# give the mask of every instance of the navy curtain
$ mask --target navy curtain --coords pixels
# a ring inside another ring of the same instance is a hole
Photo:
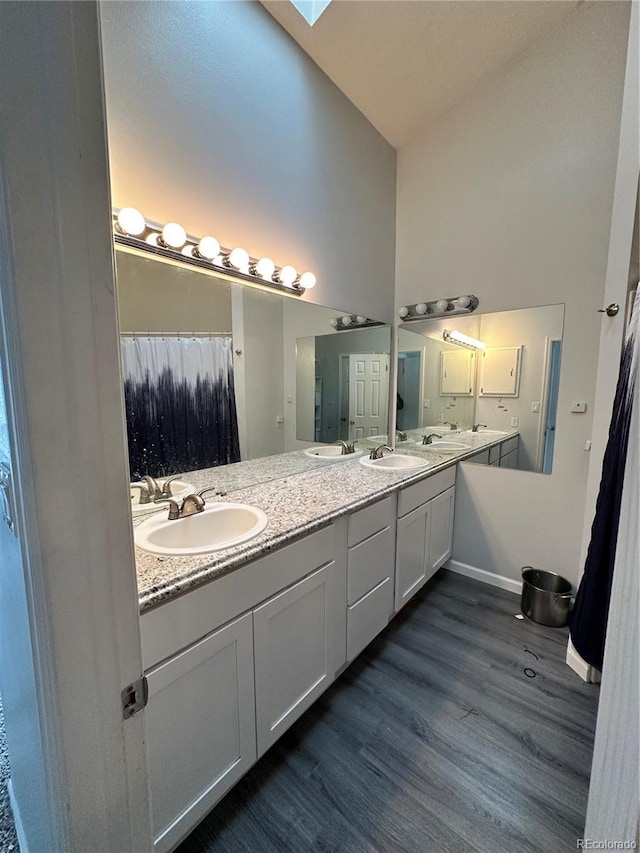
[[[633,354],[638,345],[637,330],[640,299],[637,295],[622,358],[607,445],[604,457],[602,475],[583,576],[577,593],[575,605],[570,618],[571,639],[575,648],[587,663],[602,671],[606,632],[617,540],[624,475],[637,370],[637,354]]]
[[[231,337],[167,337],[123,337],[121,341],[130,471],[131,480],[137,480],[146,474],[156,477],[240,461],[240,452],[234,387]]]

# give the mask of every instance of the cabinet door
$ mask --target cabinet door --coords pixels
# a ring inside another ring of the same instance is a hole
[[[336,563],[331,562],[291,588],[269,600],[254,611],[255,684],[256,688],[256,719],[258,755],[262,755],[281,735],[313,702],[333,680],[337,669],[345,659],[346,651],[344,645],[346,614],[343,582],[341,595],[336,570]],[[338,637],[342,637],[343,648],[338,648]],[[341,630],[337,623],[342,620]]]
[[[500,464],[500,467],[513,469],[517,468],[517,462],[518,452],[519,451],[515,450],[505,456],[501,457],[499,464]]]
[[[426,580],[427,562],[429,554],[430,514],[430,502],[420,506],[402,518],[397,520],[396,567],[395,604],[396,612],[413,596]]]
[[[517,397],[519,393],[520,364],[522,347],[498,347],[483,350],[480,360],[480,396],[500,396]]]
[[[455,486],[436,497],[431,502],[431,518],[429,548],[430,548],[428,577],[430,577],[448,560],[451,555],[453,529],[454,511]]]
[[[255,715],[252,625],[251,614],[246,614],[148,673],[149,699],[145,714],[155,850],[166,851],[174,848],[179,842],[242,775],[256,759]]]
[[[473,396],[475,362],[475,353],[467,350],[441,351],[440,395]]]

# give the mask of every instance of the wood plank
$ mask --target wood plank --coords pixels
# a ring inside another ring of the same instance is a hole
[[[180,853],[219,851],[350,851],[467,853],[553,853],[576,848],[576,838],[583,833],[599,686],[583,683],[564,663],[568,632],[514,619],[520,608],[518,596],[458,575],[441,571],[227,796],[179,848]],[[533,679],[524,674],[525,666],[536,672]]]

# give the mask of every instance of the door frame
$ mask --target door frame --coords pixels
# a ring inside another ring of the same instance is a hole
[[[552,356],[554,344],[559,342],[562,347],[562,337],[552,337],[546,336],[545,341],[545,349],[541,389],[540,398],[542,402],[539,421],[537,438],[536,471],[542,473],[545,452],[546,434],[546,424],[549,407],[549,392],[553,360]],[[562,350],[560,353],[560,361],[562,358]]]
[[[98,2],[80,2],[0,4],[0,29],[12,33],[0,56],[0,241],[1,316],[8,413],[12,427],[15,501],[17,508],[31,643],[50,809],[53,816],[47,850],[74,853],[87,850],[151,851],[152,843],[144,735],[144,713],[123,719],[121,691],[142,675],[139,617],[131,518],[128,502],[128,474],[119,345]],[[31,827],[23,822],[24,834],[28,841]]]

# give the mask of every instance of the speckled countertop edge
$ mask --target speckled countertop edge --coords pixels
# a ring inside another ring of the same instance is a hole
[[[264,510],[269,520],[265,531],[249,542],[224,550],[198,556],[160,557],[135,548],[140,609],[141,613],[224,575],[328,524],[344,514],[358,510],[404,487],[414,484],[467,458],[482,449],[498,444],[519,433],[515,431],[507,435],[484,438],[481,433],[473,436],[452,435],[451,440],[470,444],[470,449],[454,454],[429,453],[430,467],[417,470],[375,470],[361,465],[358,458],[337,462],[316,462],[306,457],[303,463],[301,450],[224,467],[235,469],[232,488],[229,473],[217,468],[187,473],[182,476],[198,490],[210,485],[220,490],[233,489],[227,496],[206,496],[208,504],[214,501],[250,504]],[[396,452],[425,458],[427,454],[411,441],[397,443]],[[242,465],[251,470],[247,478],[253,485],[237,488],[242,482]],[[266,482],[254,483],[262,462]],[[138,526],[148,515],[134,517],[134,527]]]

